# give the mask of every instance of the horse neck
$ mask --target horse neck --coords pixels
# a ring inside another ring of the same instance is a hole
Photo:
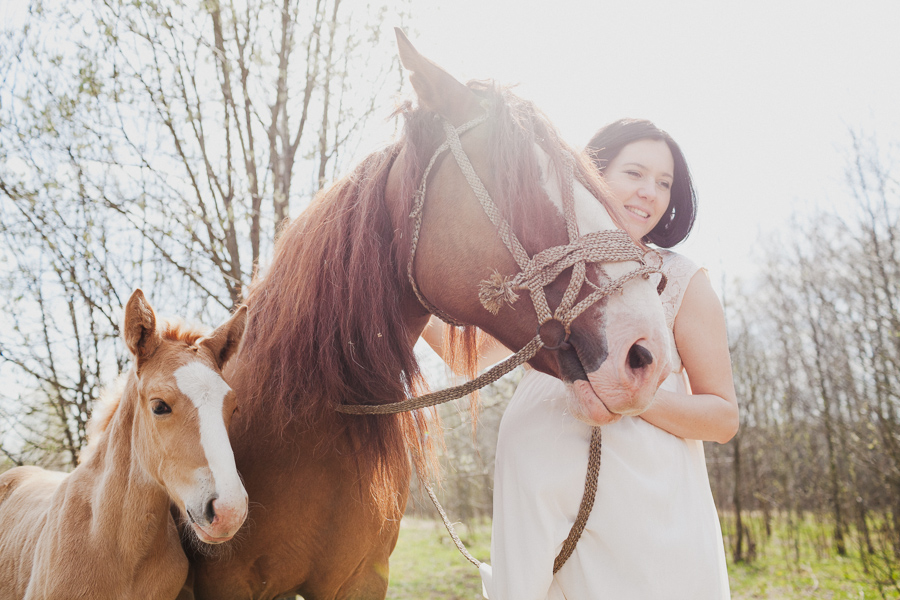
[[[123,558],[144,556],[157,552],[171,533],[168,493],[145,469],[138,459],[134,437],[138,432],[136,426],[137,385],[136,376],[133,370],[127,382],[118,406],[106,429],[97,441],[97,446],[85,462],[72,473],[72,484],[86,496],[84,500],[90,505],[90,530],[104,540],[104,546],[115,546]]]

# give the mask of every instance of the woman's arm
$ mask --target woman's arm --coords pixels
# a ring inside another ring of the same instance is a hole
[[[512,352],[495,339],[482,332],[482,340],[479,344],[479,353],[477,369],[480,371],[510,356]],[[432,315],[421,336],[438,355],[447,363],[448,357],[445,351],[444,338],[446,327],[437,317]]]
[[[674,334],[676,344],[691,385],[691,395],[659,390],[650,408],[641,415],[646,421],[679,437],[724,443],[728,442],[737,432],[739,424],[739,412],[734,385],[723,309],[705,272],[700,270],[691,279],[675,319]]]

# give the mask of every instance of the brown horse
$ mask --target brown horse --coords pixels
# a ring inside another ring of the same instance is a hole
[[[487,120],[462,135],[462,145],[483,183],[529,254],[569,243],[561,198],[567,165],[574,164],[576,216],[581,233],[616,228],[603,195],[603,185],[588,163],[565,145],[543,115],[527,102],[489,83],[462,84],[423,56],[398,32],[401,60],[409,72],[420,106],[402,108],[406,127],[400,141],[367,157],[352,173],[325,191],[279,237],[271,266],[251,287],[246,302],[250,310],[247,336],[239,356],[230,364],[225,377],[247,402],[237,415],[232,438],[237,464],[251,498],[251,516],[225,555],[193,555],[193,594],[206,599],[280,598],[299,594],[308,599],[383,599],[388,585],[388,558],[395,544],[410,482],[410,453],[420,468],[428,455],[422,415],[351,416],[334,411],[340,404],[382,404],[396,401],[423,388],[412,347],[430,317],[409,279],[414,198],[430,158],[444,139],[444,121],[458,127],[487,113]],[[536,335],[537,319],[527,296],[493,314],[478,301],[479,284],[493,273],[514,274],[518,268],[453,159],[441,159],[430,172],[413,275],[423,297],[440,311],[491,334],[509,348],[521,348]],[[641,411],[652,397],[668,362],[665,327],[654,281],[637,278],[621,291],[591,306],[574,320],[568,342],[539,352],[530,364],[572,383],[573,410],[589,421],[601,404],[618,413]],[[632,263],[588,266],[589,279],[599,284],[636,267]],[[545,289],[550,305],[561,302],[572,269]]]
[[[220,375],[221,368],[238,347],[244,331],[247,310],[243,309],[209,335],[173,322],[157,327],[155,314],[139,289],[135,291],[126,306],[124,328],[125,343],[135,358],[135,366],[120,379],[116,388],[97,409],[90,424],[92,439],[78,467],[69,474],[45,471],[36,467],[17,467],[0,475],[0,598],[7,599],[175,599],[188,574],[188,564],[171,511],[172,504],[184,513],[198,539],[211,544],[229,541],[245,520],[248,499],[236,470],[227,432],[236,397]]]

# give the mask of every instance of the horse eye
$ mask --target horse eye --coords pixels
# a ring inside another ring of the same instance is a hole
[[[172,411],[171,407],[165,402],[161,400],[157,399],[152,401],[151,410],[156,415],[163,415],[171,413]]]

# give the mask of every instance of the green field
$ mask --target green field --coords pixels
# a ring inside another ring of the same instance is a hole
[[[792,537],[777,528],[763,540],[764,525],[751,520],[750,533],[759,532],[755,539],[755,555],[750,563],[732,564],[729,555],[729,571],[733,600],[786,600],[805,599],[828,600],[900,600],[900,568],[893,559],[887,560],[882,555],[894,556],[888,551],[867,555],[864,565],[854,534],[848,536],[848,557],[839,557],[832,552],[827,528],[812,521],[798,527],[799,534]],[[388,600],[474,600],[482,597],[478,570],[460,555],[440,522],[407,517],[403,520],[398,545],[392,557]],[[457,531],[472,555],[481,560],[489,559],[490,539],[490,522],[482,522],[471,527],[459,526]],[[730,524],[726,518],[723,529],[728,541]]]
[[[482,598],[480,576],[477,569],[460,554],[441,522],[405,517],[401,523],[400,537],[396,548],[391,556],[390,567],[390,581],[387,600],[438,600],[475,599]],[[478,560],[488,560],[490,552],[490,521],[471,527],[456,525],[456,530],[468,550]]]

